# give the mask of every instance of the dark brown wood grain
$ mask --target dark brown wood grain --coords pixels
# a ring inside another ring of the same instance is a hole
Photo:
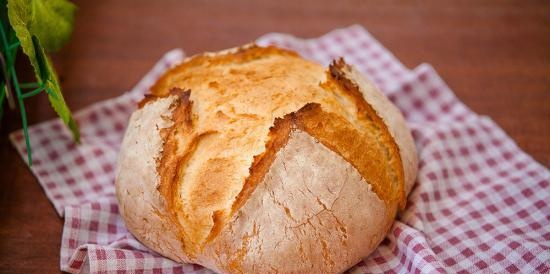
[[[550,162],[550,1],[332,1],[217,1],[175,1],[123,0],[113,1],[76,1],[79,8],[75,32],[71,41],[54,59],[59,72],[67,101],[74,111],[91,103],[116,96],[131,88],[167,50],[181,46],[189,54],[222,49],[246,43],[265,33],[275,31],[292,33],[302,37],[315,37],[335,28],[357,23],[363,25],[407,66],[413,68],[423,62],[431,63],[458,96],[476,112],[490,116],[526,151],[547,167]],[[8,142],[7,133],[20,127],[21,123],[17,113],[9,113],[2,119],[0,141],[0,273],[58,273],[62,219],[58,217],[34,177]],[[26,101],[30,123],[35,123],[55,117],[44,95]]]

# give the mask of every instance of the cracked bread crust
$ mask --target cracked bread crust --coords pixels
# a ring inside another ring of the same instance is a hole
[[[136,110],[131,116],[121,147],[118,158],[117,174],[115,186],[117,198],[119,202],[119,210],[129,231],[142,243],[165,256],[180,262],[189,262],[190,260],[183,250],[181,232],[178,225],[169,218],[169,213],[165,198],[158,190],[160,179],[157,170],[157,161],[162,153],[163,140],[159,130],[171,127],[174,123],[169,119],[176,96],[162,97],[149,104],[144,108]]]
[[[206,54],[190,58],[164,75],[151,89],[151,94],[145,98],[131,118],[121,151],[116,187],[122,214],[130,231],[142,242],[156,251],[177,261],[197,263],[223,273],[310,272],[334,273],[343,271],[368,255],[380,242],[391,225],[398,208],[402,208],[416,175],[416,152],[409,132],[399,111],[378,91],[342,60],[334,62],[327,71],[318,65],[304,60],[294,53],[272,47],[264,48],[251,45],[215,54]],[[329,196],[324,189],[332,184],[342,186],[342,199],[336,197],[332,188]],[[286,233],[289,228],[298,231],[291,238]],[[280,197],[269,200],[278,190]],[[291,194],[297,191],[310,195]],[[275,248],[273,238],[279,242]]]
[[[374,250],[382,239],[393,220],[386,205],[372,190],[370,185],[353,166],[336,153],[321,144],[309,134],[298,129],[292,129],[287,144],[279,150],[269,170],[254,192],[232,220],[217,237],[205,247],[203,255],[198,259],[212,269],[220,273],[340,273],[351,267]]]
[[[365,101],[375,112],[376,116],[380,117],[382,123],[387,126],[390,134],[394,140],[398,148],[403,168],[404,183],[405,185],[403,194],[405,199],[412,189],[416,178],[418,166],[418,158],[414,140],[399,109],[393,104],[371,83],[356,69],[352,66],[345,64],[342,58],[332,64],[334,64],[331,68],[331,74],[336,75],[345,81],[361,94]],[[400,204],[401,208],[404,208],[404,204]],[[401,203],[407,200],[402,198]]]

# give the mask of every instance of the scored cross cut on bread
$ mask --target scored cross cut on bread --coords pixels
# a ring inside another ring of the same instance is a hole
[[[333,62],[327,71],[319,65],[303,59],[293,52],[276,48],[249,45],[240,48],[194,56],[171,69],[160,78],[132,116],[120,152],[116,187],[122,215],[130,231],[144,244],[163,255],[180,262],[198,263],[221,273],[280,273],[312,272],[331,273],[342,272],[370,254],[383,238],[394,220],[397,210],[404,207],[417,172],[417,155],[411,135],[399,110],[354,69],[341,59]]]

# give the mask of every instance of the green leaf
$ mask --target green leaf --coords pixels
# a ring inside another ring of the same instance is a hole
[[[28,56],[37,76],[40,76],[39,68],[38,64],[36,60],[36,56],[34,46],[32,40],[32,35],[30,31],[30,23],[31,17],[30,0],[8,0],[8,15],[9,21],[12,27],[15,32],[17,37],[20,42],[21,47],[24,53]]]
[[[74,20],[75,16],[76,6],[67,0],[8,0],[8,14],[10,23],[17,33],[19,38],[19,33],[21,33],[21,28],[25,28],[31,35],[36,35],[39,39],[46,52],[58,51],[69,39],[73,29]],[[19,32],[16,28],[20,28]]]
[[[70,129],[76,142],[79,142],[79,131],[76,123],[62,95],[60,86],[54,69],[46,53],[41,41],[41,37],[35,35],[31,27],[33,19],[33,6],[42,6],[40,5],[31,5],[33,1],[41,1],[39,0],[8,0],[8,15],[10,23],[15,32],[23,51],[29,58],[30,62],[33,67],[36,76],[39,82],[43,83],[48,95],[49,101],[56,112],[63,121]],[[64,0],[45,0],[42,2],[67,2]]]
[[[39,40],[36,36],[32,36],[31,40],[32,40],[34,51],[35,49],[36,62],[38,67],[39,77],[43,82],[51,77],[50,72],[50,68],[47,61],[45,54],[42,52]]]
[[[32,39],[36,52],[36,61],[39,67],[40,75],[46,89],[50,103],[59,116],[70,129],[76,142],[79,142],[80,138],[79,130],[76,122],[72,116],[70,110],[64,100],[59,83],[57,79],[57,76],[49,59],[46,55],[37,37],[33,35]]]
[[[74,20],[74,14],[75,8],[73,4],[65,0],[8,0],[8,15],[9,21],[19,40],[24,53],[28,56],[34,68],[37,75],[39,75],[39,67],[36,63],[35,51],[32,40],[33,35],[37,36],[40,43],[48,51],[59,49],[69,38],[72,31],[72,24]]]
[[[69,39],[73,30],[76,6],[70,2],[65,0],[31,0],[31,11],[30,30],[32,34],[37,36],[39,39],[46,52],[58,51]]]

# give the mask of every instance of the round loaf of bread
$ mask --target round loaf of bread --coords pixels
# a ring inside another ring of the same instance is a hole
[[[367,256],[376,248],[390,228],[398,210],[404,208],[407,194],[411,190],[417,171],[417,155],[412,137],[399,110],[368,81],[342,59],[334,61],[328,69],[304,59],[293,52],[276,48],[248,45],[240,48],[190,57],[164,74],[150,90],[130,119],[119,156],[116,183],[116,191],[121,213],[129,230],[139,241],[160,254],[179,262],[200,264],[219,273],[336,273],[343,272]]]

